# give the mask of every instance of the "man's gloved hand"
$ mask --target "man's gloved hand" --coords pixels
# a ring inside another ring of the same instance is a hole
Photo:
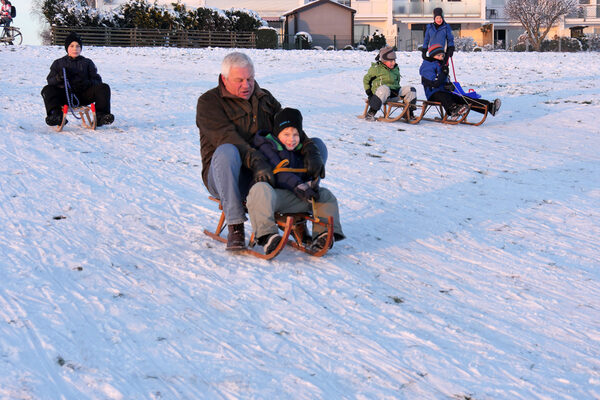
[[[368,90],[365,90],[366,95],[369,97],[371,97],[373,94],[371,89],[366,89]]]
[[[316,145],[310,139],[304,143],[302,149],[302,153],[304,157],[304,166],[307,170],[307,175],[311,178],[325,178],[325,167],[320,153]]]
[[[255,149],[252,149],[247,152],[246,159],[246,165],[253,173],[253,177],[255,182],[265,182],[269,183],[273,187],[275,187],[275,180],[272,167],[269,163],[264,157],[261,152]]]
[[[302,200],[307,202],[311,202],[312,199],[317,200],[319,199],[319,194],[313,189],[309,183],[301,183],[294,188],[294,192],[298,198]]]

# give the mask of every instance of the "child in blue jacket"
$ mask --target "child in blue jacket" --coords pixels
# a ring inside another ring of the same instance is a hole
[[[455,49],[454,42],[454,38],[451,27],[444,20],[442,8],[436,8],[433,10],[434,22],[427,25],[425,33],[423,46],[422,49],[422,55],[423,59],[427,59],[428,56],[432,58],[431,54],[427,54],[427,50],[433,45],[438,44],[445,50],[445,54],[444,63],[447,64],[450,57],[452,57]]]
[[[281,239],[274,218],[274,212],[291,213],[308,212],[312,211],[312,200],[315,200],[315,217],[327,219],[330,215],[334,218],[334,240],[339,241],[345,238],[340,223],[337,199],[328,189],[321,187],[305,173],[281,172],[275,175],[275,189],[265,182],[257,182],[251,188],[247,200],[249,215],[258,244],[264,246],[265,253],[269,253],[276,248]],[[302,116],[299,110],[289,108],[285,108],[275,115],[273,133],[261,131],[254,136],[253,145],[263,154],[274,168],[284,159],[290,161],[286,168],[304,168],[304,157],[301,152],[300,133],[302,129]],[[318,251],[326,245],[327,233],[322,225],[314,224],[312,234],[312,249]],[[272,190],[277,191],[277,196],[270,196]],[[268,221],[259,225],[258,221]],[[272,204],[272,200],[276,199],[276,204]]]
[[[441,45],[436,44],[429,47],[428,51],[430,58],[423,61],[419,71],[421,76],[422,81],[427,99],[431,101],[440,102],[448,115],[450,120],[458,120],[468,109],[467,105],[473,104],[482,106],[485,105],[490,113],[494,116],[500,108],[501,104],[501,100],[496,98],[493,102],[483,99],[475,99],[465,96],[461,96],[454,93],[454,84],[448,79],[449,70],[444,61],[444,51]],[[484,111],[474,107],[473,110],[482,113]]]

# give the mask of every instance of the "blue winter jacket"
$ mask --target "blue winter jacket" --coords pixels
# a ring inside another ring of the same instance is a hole
[[[446,44],[449,48],[449,46],[454,46],[454,37],[450,26],[444,21],[441,25],[437,26],[434,22],[427,25],[425,33],[423,45],[423,49],[427,50],[431,45],[438,44],[442,46],[442,48],[446,49]]]
[[[444,86],[449,80],[447,74],[443,73],[440,61],[434,60],[432,61],[424,60],[419,70],[427,99],[429,100],[433,94],[439,91],[447,91]]]
[[[287,168],[304,168],[304,160],[300,151],[302,147],[301,143],[292,151],[287,150],[283,144],[271,133],[264,131],[260,131],[254,136],[253,143],[254,147],[264,154],[273,168],[277,166],[279,162],[285,159],[289,161]],[[275,174],[276,188],[287,189],[293,191],[296,186],[311,179],[306,174],[302,173],[283,172]]]

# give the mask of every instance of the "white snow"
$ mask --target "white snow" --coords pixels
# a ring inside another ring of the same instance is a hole
[[[324,138],[330,151],[325,184],[338,196],[347,241],[338,243],[324,258],[315,258],[288,248],[271,262],[229,253],[201,231],[215,228],[219,213],[203,186],[195,112],[197,96],[216,85],[220,62],[229,49],[83,48],[112,88],[115,124],[94,131],[83,130],[73,118],[60,134],[45,125],[41,92],[51,61],[64,55],[63,47],[0,47],[0,86],[0,398],[5,399],[546,399],[600,399],[600,127],[600,53],[456,53],[457,76],[464,88],[474,88],[486,98],[502,98],[502,110],[479,127],[448,126],[426,121],[418,125],[371,123],[355,118],[364,108],[362,77],[377,53],[351,52],[246,50],[255,61],[257,80],[285,105],[302,109],[307,134]],[[397,53],[404,84],[415,85],[423,98],[419,77],[420,53]]]

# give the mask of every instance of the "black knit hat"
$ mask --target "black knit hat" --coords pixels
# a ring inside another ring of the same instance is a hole
[[[285,108],[275,115],[274,120],[274,127],[273,132],[275,136],[278,136],[280,132],[284,129],[288,127],[295,127],[299,132],[302,131],[302,116],[299,110],[291,108]]]
[[[439,16],[443,18],[443,9],[439,7],[433,10],[433,14],[434,18],[437,16]]]
[[[80,37],[77,33],[73,32],[72,32],[66,37],[65,42],[65,50],[68,51],[68,49],[69,45],[73,42],[77,42],[81,47],[83,47],[81,38]]]

